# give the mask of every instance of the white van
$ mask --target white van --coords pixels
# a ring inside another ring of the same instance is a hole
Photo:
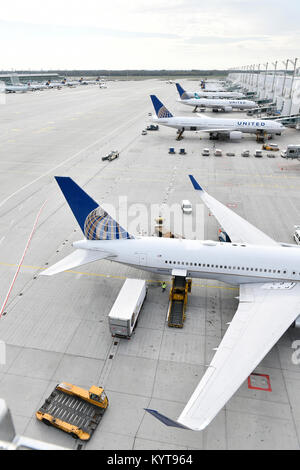
[[[191,214],[192,212],[192,206],[191,202],[187,200],[183,200],[181,206],[183,213]]]
[[[130,338],[136,326],[139,315],[147,293],[146,281],[134,279],[127,279],[124,284],[108,316],[110,330],[113,337],[117,336],[118,337]]]

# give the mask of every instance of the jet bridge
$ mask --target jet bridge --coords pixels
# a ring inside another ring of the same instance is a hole
[[[266,120],[275,120],[287,127],[298,127],[296,126],[300,124],[300,114],[295,114],[291,115],[281,115],[280,117],[272,116],[263,119]]]
[[[172,279],[172,285],[170,293],[168,313],[168,327],[183,328],[186,316],[185,314],[188,297],[188,295],[191,291],[192,284],[192,280],[187,278],[183,275],[175,275]]]
[[[250,116],[254,115],[258,115],[262,113],[266,113],[270,111],[275,111],[276,109],[276,103],[270,103],[269,105],[261,106],[252,109],[247,112],[247,115]]]

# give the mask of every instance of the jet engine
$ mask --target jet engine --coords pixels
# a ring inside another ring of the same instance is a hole
[[[238,131],[232,131],[231,133],[230,131],[229,137],[230,135],[230,139],[234,140],[238,140],[242,139],[242,132]]]
[[[231,112],[233,108],[230,106],[225,106],[224,109],[225,112]]]
[[[293,326],[293,328],[299,329],[300,327],[300,316],[298,316],[296,320],[294,322],[292,326]]]

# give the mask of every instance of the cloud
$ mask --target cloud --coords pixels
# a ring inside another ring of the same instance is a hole
[[[47,5],[39,0],[15,1],[1,5],[0,18],[1,61],[3,68],[65,67],[80,68],[185,68],[225,68],[231,66],[263,61],[272,58],[297,55],[297,46],[300,34],[298,25],[300,9],[300,1],[290,0],[283,6],[281,0],[211,0],[205,3],[198,0],[123,0],[75,0],[70,1],[52,0]],[[198,61],[201,53],[201,65]]]

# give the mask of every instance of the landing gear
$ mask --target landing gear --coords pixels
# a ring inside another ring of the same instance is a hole
[[[257,131],[256,136],[256,141],[259,143],[265,143],[265,141],[267,138],[268,137],[266,132]]]
[[[211,132],[209,135],[209,139],[212,140],[219,140],[219,134],[215,132]]]
[[[177,134],[178,134],[176,140],[179,141],[183,139],[183,134],[185,129],[183,128],[179,130],[178,129]]]
[[[195,106],[194,111],[193,109],[193,113],[196,113],[198,110],[198,106]]]

